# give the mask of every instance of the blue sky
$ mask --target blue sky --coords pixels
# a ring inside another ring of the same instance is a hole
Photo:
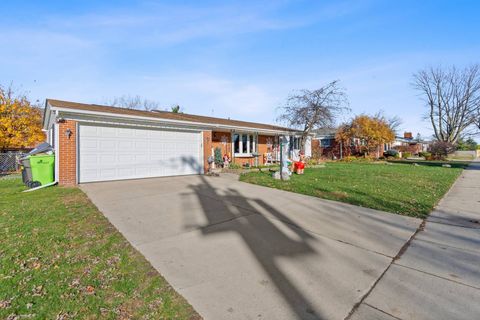
[[[347,90],[352,111],[339,120],[346,120],[354,114],[384,110],[387,115],[397,115],[403,119],[402,129],[431,135],[429,123],[422,120],[424,105],[411,86],[412,74],[422,68],[434,65],[466,65],[479,62],[480,1],[367,1],[90,1],[15,1],[3,0],[0,4],[2,15],[0,22],[0,37],[3,47],[0,51],[0,83],[5,84],[12,82],[35,99],[55,98],[90,103],[101,103],[115,96],[140,95],[167,105],[180,104],[185,112],[273,123],[278,114],[277,108],[293,90],[317,88],[338,78]]]

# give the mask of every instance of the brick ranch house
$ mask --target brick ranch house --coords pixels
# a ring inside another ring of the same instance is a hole
[[[45,105],[43,124],[44,129],[47,133],[47,140],[54,148],[56,156],[55,169],[55,179],[60,185],[71,186],[79,183],[196,174],[203,174],[208,168],[207,160],[218,146],[224,155],[228,155],[235,164],[263,164],[269,160],[275,159],[278,152],[279,136],[289,137],[291,154],[299,151],[300,132],[288,128],[266,124],[162,111],[144,111],[97,105],[47,99]],[[310,155],[310,144],[307,143],[305,154]]]
[[[364,144],[362,140],[357,138],[353,138],[346,144],[342,144],[338,142],[335,138],[337,129],[333,128],[321,128],[314,131],[314,135],[312,139],[311,146],[311,150],[313,157],[332,159],[339,159],[346,156],[356,155],[360,154],[363,148]],[[385,144],[379,147],[378,153],[382,156],[385,149]]]

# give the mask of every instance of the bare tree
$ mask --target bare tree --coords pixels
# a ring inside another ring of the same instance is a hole
[[[339,81],[335,80],[324,86],[315,90],[300,90],[299,92],[288,97],[285,105],[281,109],[281,114],[278,118],[278,120],[285,123],[291,127],[302,130],[301,149],[304,150],[306,139],[312,130],[323,127],[333,127],[337,116],[342,112],[348,109],[348,99],[345,90],[339,86]]]
[[[455,144],[462,135],[468,134],[468,130],[473,127],[480,111],[480,66],[477,64],[460,70],[454,67],[447,69],[443,69],[439,67],[422,70],[414,75],[414,87],[419,90],[425,101],[428,108],[428,117],[432,125],[436,140]]]
[[[144,110],[149,111],[159,109],[161,106],[159,102],[152,100],[147,99],[142,97],[138,95],[134,96],[124,95],[119,97],[115,97],[112,99],[105,101],[105,103],[113,106],[125,108],[130,109]]]

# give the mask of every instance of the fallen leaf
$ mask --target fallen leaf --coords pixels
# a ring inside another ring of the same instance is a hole
[[[89,286],[86,287],[86,292],[89,294],[93,294],[95,293],[95,289],[94,287],[89,285]]]
[[[11,300],[0,300],[0,309],[4,309],[9,307],[11,304]]]

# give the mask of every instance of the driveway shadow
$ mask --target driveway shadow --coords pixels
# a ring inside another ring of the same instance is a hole
[[[279,258],[286,257],[293,259],[300,256],[319,254],[309,245],[308,240],[313,239],[311,235],[299,228],[293,226],[293,222],[289,224],[289,219],[280,212],[271,207],[262,200],[254,198],[247,198],[234,189],[223,190],[221,195],[211,184],[214,180],[202,176],[200,184],[190,186],[197,196],[207,220],[205,227],[200,228],[204,237],[221,233],[234,233],[240,236],[252,254],[266,273],[292,311],[296,314],[299,319],[322,319],[318,310],[315,310],[308,298],[290,281],[277,264]],[[294,236],[288,236],[270,220],[259,214],[252,202],[266,209],[271,214],[287,224],[282,224]],[[221,211],[223,222],[218,223],[218,214],[211,210],[212,206],[211,201],[218,201],[214,208]],[[239,216],[234,208],[239,208],[252,214]],[[253,223],[252,215],[258,220]],[[229,205],[233,203],[235,206]]]

